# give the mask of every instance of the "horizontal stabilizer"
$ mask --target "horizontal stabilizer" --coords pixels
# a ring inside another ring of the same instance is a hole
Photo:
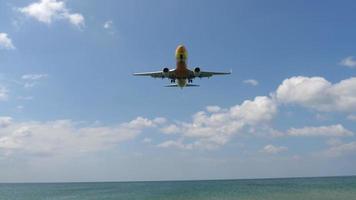
[[[188,84],[184,87],[199,87],[199,85],[193,84]]]
[[[176,84],[171,84],[169,85],[164,86],[166,87],[178,87],[178,85]]]
[[[199,85],[191,84],[187,84],[183,87],[199,87]],[[181,87],[179,85],[175,84],[171,84],[169,85],[164,86],[166,87]]]

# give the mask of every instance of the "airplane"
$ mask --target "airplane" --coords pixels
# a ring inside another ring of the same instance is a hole
[[[188,87],[197,87],[200,85],[192,84],[194,79],[198,77],[201,78],[206,77],[210,78],[214,75],[228,75],[232,72],[217,72],[201,71],[200,67],[196,67],[192,70],[188,69],[187,62],[188,54],[186,49],[184,45],[179,45],[176,49],[175,53],[176,61],[176,69],[170,69],[166,67],[161,71],[150,72],[136,73],[132,74],[135,76],[150,76],[154,78],[163,78],[161,79],[167,78],[171,80],[171,84],[165,87],[181,87],[179,88]]]

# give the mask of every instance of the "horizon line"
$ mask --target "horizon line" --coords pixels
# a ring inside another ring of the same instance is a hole
[[[227,179],[223,178],[209,179],[180,179],[172,180],[174,179],[160,180],[138,180],[116,181],[57,181],[49,182],[45,181],[31,182],[0,182],[0,184],[65,184],[92,183],[134,183],[155,182],[189,182],[210,181],[234,181],[255,180],[263,180],[284,179],[300,179],[327,178],[333,178],[352,177],[356,177],[356,174],[352,175],[343,175],[321,176],[302,176],[280,177],[272,177],[250,178],[235,178]]]

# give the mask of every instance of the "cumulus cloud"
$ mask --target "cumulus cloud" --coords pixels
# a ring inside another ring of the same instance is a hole
[[[78,13],[71,13],[69,9],[66,6],[65,2],[60,0],[41,0],[38,2],[36,2],[29,5],[25,7],[19,9],[20,12],[26,15],[34,18],[39,21],[47,24],[51,24],[54,20],[59,20],[63,19],[78,27],[83,27],[85,22],[85,20],[82,14]]]
[[[320,77],[293,77],[283,81],[283,82],[273,94],[269,96],[258,96],[251,100],[246,100],[241,103],[228,108],[222,108],[218,106],[208,106],[205,110],[197,112],[193,114],[191,120],[170,122],[163,118],[157,118],[152,120],[144,118],[138,118],[128,123],[124,123],[117,126],[101,127],[90,126],[86,128],[76,126],[74,122],[70,121],[67,123],[69,128],[65,130],[63,135],[75,135],[84,137],[88,136],[90,142],[101,147],[109,146],[104,139],[95,137],[95,142],[91,139],[96,134],[83,134],[90,132],[106,132],[108,136],[115,144],[121,140],[113,136],[121,135],[120,138],[123,138],[121,130],[127,133],[136,133],[148,127],[153,127],[165,134],[173,134],[176,139],[168,138],[167,140],[155,145],[161,148],[167,148],[172,147],[180,149],[193,149],[197,148],[206,149],[214,149],[224,145],[229,142],[236,136],[255,135],[273,137],[291,136],[295,137],[300,136],[317,136],[332,137],[351,136],[355,134],[340,124],[324,126],[308,126],[301,128],[291,128],[284,131],[280,131],[273,128],[270,122],[276,117],[280,103],[288,105],[297,103],[306,106],[317,109],[324,108],[321,104],[337,107],[329,110],[344,110],[339,101],[347,102],[348,108],[353,107],[353,78],[344,80],[336,84],[332,84]],[[12,134],[8,134],[3,137],[3,145],[16,146],[18,139],[13,137]],[[48,76],[41,74],[29,74],[22,76],[22,80],[34,81]],[[28,125],[34,125],[28,127],[41,127],[48,124],[57,124],[58,121],[43,123],[37,122],[23,123],[25,127]],[[13,123],[5,128],[9,133],[13,132],[19,123]],[[96,149],[92,146],[83,146],[87,149]],[[328,95],[320,95],[320,93],[324,94],[326,89]],[[47,131],[51,128],[44,126]],[[324,100],[323,98],[333,99],[331,100]],[[73,140],[79,140],[76,136]],[[142,142],[149,142],[148,139]],[[46,131],[40,131],[41,134]],[[167,135],[164,137],[173,137]],[[290,90],[295,92],[290,93]]]
[[[276,154],[287,151],[288,149],[287,147],[283,146],[275,146],[271,144],[267,145],[259,152],[261,152],[269,154]]]
[[[241,104],[225,109],[218,106],[208,106],[205,111],[201,111],[194,114],[190,122],[178,122],[169,124],[160,130],[167,134],[176,133],[182,137],[179,141],[173,140],[169,140],[158,146],[163,147],[178,147],[182,149],[193,148],[216,148],[225,144],[231,140],[233,136],[245,134],[263,135],[272,137],[293,136],[318,136],[331,137],[352,136],[355,134],[340,124],[324,126],[308,126],[301,128],[291,128],[286,131],[280,131],[273,128],[269,122],[275,118],[278,108],[281,103],[287,105],[295,104],[323,111],[341,111],[348,112],[356,108],[356,78],[351,78],[340,81],[339,83],[333,84],[321,77],[306,77],[298,76],[285,79],[275,92],[268,96],[259,96],[252,100],[246,100]]]
[[[356,78],[354,77],[340,81],[339,83],[333,84],[321,77],[308,77],[299,76],[295,77],[292,77],[285,80],[283,82],[278,88],[275,94],[276,97],[279,102],[287,104],[295,104],[315,109],[321,111],[337,111],[348,112],[356,110]]]
[[[344,58],[340,63],[341,65],[351,68],[356,68],[356,61],[353,56],[351,56]]]
[[[277,106],[271,98],[264,96],[260,96],[252,100],[246,100],[241,105],[237,105],[227,109],[213,109],[214,112],[210,112],[200,111],[193,115],[191,122],[179,122],[168,126],[161,131],[167,133],[178,133],[183,136],[183,140],[177,141],[168,141],[158,146],[162,147],[171,147],[173,146],[188,149],[196,147],[199,148],[205,148],[209,149],[216,148],[225,144],[230,140],[233,135],[245,133],[247,127],[254,127],[263,125],[273,119],[277,111]],[[184,143],[184,138],[194,140],[192,143]]]
[[[3,116],[5,117],[0,117],[0,128],[2,128],[6,127],[10,125],[12,121],[12,118],[7,116]]]
[[[7,50],[15,49],[15,47],[12,42],[12,41],[9,37],[7,33],[1,33],[0,31],[0,49],[9,49]]]
[[[241,105],[237,105],[233,107],[230,109],[230,113],[232,117],[241,119],[243,121],[247,124],[256,124],[267,121],[273,119],[277,111],[277,106],[274,101],[270,98],[266,96],[258,96],[253,100],[248,100],[244,101]]]
[[[259,83],[257,80],[253,79],[249,79],[242,81],[246,84],[253,86],[257,86]]]
[[[313,127],[307,127],[296,129],[298,128],[292,128],[287,131],[287,135],[292,136],[318,136],[333,137],[352,136],[355,134],[351,131],[346,129],[340,124],[336,124],[336,125],[325,126]]]
[[[111,148],[122,142],[134,139],[139,134],[146,128],[155,127],[162,121],[156,119],[152,120],[140,117],[139,117],[129,122],[111,126],[98,126],[94,124],[89,124],[83,125],[70,120],[60,120],[44,122],[25,122],[21,123],[11,122],[12,119],[4,118],[3,121],[7,125],[0,129],[0,152],[6,155],[10,155],[16,153],[39,155],[69,155],[103,150]]]

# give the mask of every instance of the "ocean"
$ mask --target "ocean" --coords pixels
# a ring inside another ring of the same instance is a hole
[[[109,182],[87,183],[6,183],[0,184],[0,199],[3,200],[356,200],[356,177],[326,177],[324,178],[295,178],[273,179],[226,180],[206,181],[168,181],[146,182]]]

